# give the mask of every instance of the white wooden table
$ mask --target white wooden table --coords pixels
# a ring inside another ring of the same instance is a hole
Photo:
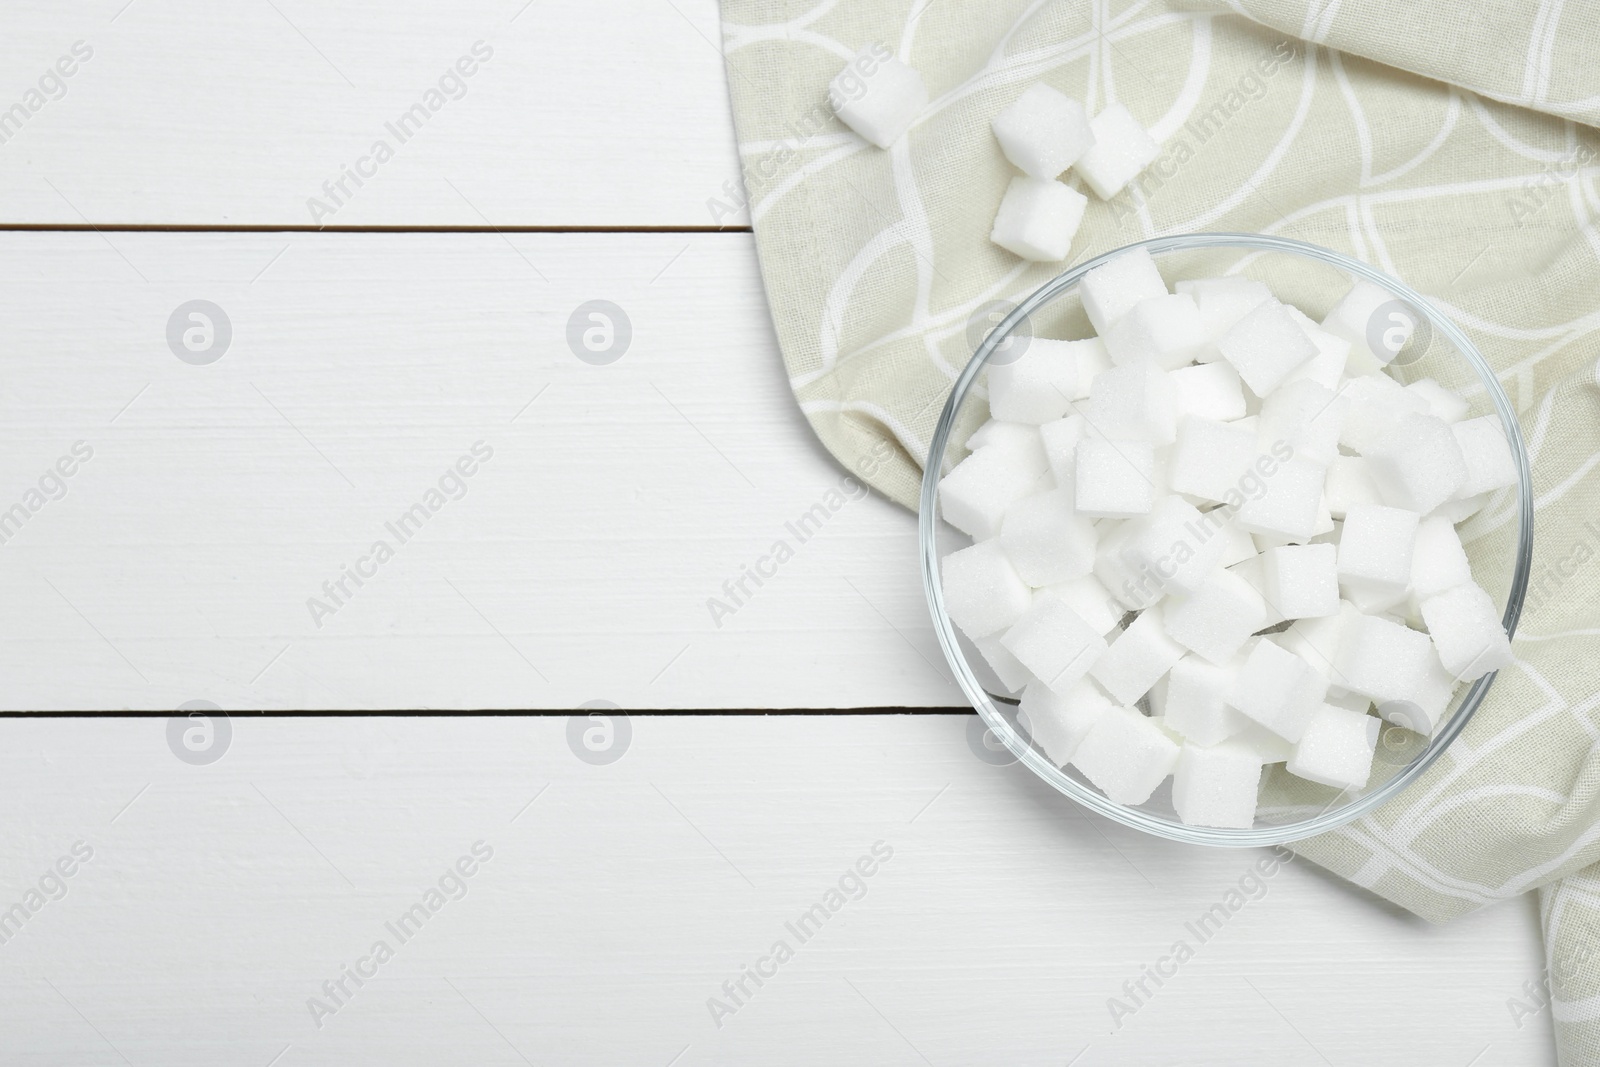
[[[853,499],[720,626],[706,604],[841,479],[793,407],[768,321],[750,235],[706,208],[738,174],[711,0],[393,2],[97,0],[69,6],[17,0],[0,37],[0,321],[5,327],[0,430],[0,709],[0,728],[0,1064],[682,1064],[1537,1064],[1554,1062],[1546,1019],[1516,1021],[1507,1005],[1543,968],[1531,901],[1435,929],[1298,861],[1252,876],[1264,854],[1181,849],[1085,816],[1021,770],[980,760],[937,650],[915,575],[913,518],[878,498]],[[581,361],[568,344],[568,319],[592,299],[622,308],[632,339],[614,363]],[[172,734],[168,713],[189,700],[219,705],[212,737]],[[1203,944],[1188,925],[1242,884],[1251,897]],[[254,715],[244,711],[544,710],[548,715]],[[403,142],[388,129],[449,72],[464,68]],[[568,718],[587,701],[670,713]],[[748,714],[748,709],[876,709],[869,713]],[[790,926],[820,902],[821,930]],[[1184,939],[1194,957],[1162,963]]]

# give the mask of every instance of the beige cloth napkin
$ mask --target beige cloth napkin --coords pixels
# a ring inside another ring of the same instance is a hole
[[[1533,466],[1537,537],[1532,586],[1510,666],[1450,753],[1395,801],[1345,829],[1298,845],[1305,856],[1425,917],[1442,922],[1490,902],[1537,890],[1544,919],[1550,992],[1522,989],[1524,975],[1507,975],[1507,1026],[1553,1021],[1565,1065],[1600,1063],[1600,547],[1600,342],[1600,19],[1594,8],[1552,1],[1491,6],[1466,0],[1254,0],[1212,5],[1199,0],[967,3],[962,0],[723,0],[724,42],[747,195],[769,299],[792,388],[820,438],[847,467],[892,442],[895,460],[871,464],[877,489],[913,508],[930,434],[952,380],[971,354],[967,320],[989,300],[1018,300],[1060,269],[1022,263],[987,240],[990,219],[1012,172],[993,144],[988,121],[1028,86],[1041,80],[1098,109],[1123,102],[1164,145],[1141,189],[1091,204],[1073,249],[1079,259],[1152,235],[1203,230],[1257,231],[1302,239],[1355,254],[1419,288],[1460,321],[1491,361],[1520,412]],[[932,100],[906,137],[887,152],[867,145],[830,116],[825,87],[848,59],[876,41],[922,72]],[[1462,528],[1475,564],[1492,589],[1509,561],[1515,505],[1503,497]],[[736,210],[727,192],[706,205],[717,221]]]

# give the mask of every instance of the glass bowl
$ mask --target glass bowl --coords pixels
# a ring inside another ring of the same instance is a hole
[[[957,681],[990,731],[1019,761],[1067,797],[1117,822],[1169,839],[1220,846],[1262,846],[1301,840],[1345,824],[1382,804],[1433,765],[1461,732],[1493,684],[1493,672],[1455,690],[1449,711],[1430,740],[1388,724],[1380,732],[1371,778],[1364,789],[1342,791],[1293,778],[1278,764],[1269,765],[1255,823],[1250,829],[1209,828],[1181,823],[1171,807],[1170,778],[1147,802],[1132,807],[1111,801],[1072,768],[1057,767],[1017,724],[1016,701],[988,690],[1004,691],[969,640],[955,629],[944,608],[939,565],[942,557],[972,541],[940,519],[939,480],[965,453],[965,438],[988,417],[986,393],[979,389],[980,376],[993,355],[1015,339],[1036,335],[1070,339],[1093,334],[1077,293],[1078,282],[1089,271],[1131,248],[1147,248],[1167,281],[1234,274],[1266,281],[1276,297],[1320,320],[1356,279],[1365,279],[1385,289],[1409,308],[1415,330],[1390,364],[1390,375],[1404,382],[1428,376],[1470,397],[1474,415],[1497,413],[1517,463],[1518,483],[1493,495],[1481,514],[1506,513],[1514,505],[1516,522],[1487,539],[1496,551],[1494,560],[1474,559],[1474,577],[1502,607],[1506,633],[1514,634],[1526,591],[1532,552],[1533,503],[1527,457],[1515,411],[1488,363],[1461,329],[1420,294],[1386,274],[1344,254],[1304,242],[1256,234],[1198,233],[1143,240],[1095,257],[1059,275],[1008,312],[981,342],[954,384],[932,438],[920,495],[919,546],[922,575],[936,633]]]

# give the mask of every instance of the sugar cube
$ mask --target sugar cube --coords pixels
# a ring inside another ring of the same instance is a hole
[[[1337,565],[1337,548],[1331,544],[1311,544],[1273,548],[1263,553],[1266,595],[1286,619],[1302,619],[1330,616],[1338,613],[1340,604]]]
[[[1245,580],[1262,596],[1265,610],[1263,628],[1274,626],[1285,621],[1284,617],[1279,613],[1271,600],[1267,599],[1264,569],[1264,557],[1254,552],[1252,547],[1252,554],[1239,562],[1229,566],[1229,570]]]
[[[1065,342],[1071,349],[1077,364],[1077,372],[1075,400],[1087,399],[1090,395],[1091,383],[1098,374],[1111,368],[1112,362],[1101,337],[1095,336],[1087,339]]]
[[[1340,444],[1364,455],[1376,447],[1398,421],[1410,414],[1421,414],[1425,408],[1424,402],[1414,394],[1409,393],[1394,380],[1381,373],[1352,379],[1341,388],[1340,393],[1350,402],[1340,434]]]
[[[1111,800],[1123,804],[1139,804],[1145,802],[1172,771],[1178,759],[1179,747],[1156,723],[1136,710],[1124,707],[1115,709],[1103,715],[1094,723],[1073,754],[1070,763]]]
[[[1140,610],[1161,599],[1163,591],[1149,581],[1135,581],[1140,578],[1123,557],[1123,549],[1141,529],[1141,524],[1135,519],[1120,520],[1106,519],[1096,526],[1100,541],[1097,549],[1094,575],[1125,610]]]
[[[971,641],[986,665],[990,668],[1004,693],[1011,694],[1021,691],[1032,679],[1032,674],[1001,642],[1002,633]]]
[[[1460,498],[1467,498],[1515,484],[1519,474],[1507,437],[1498,417],[1490,415],[1455,423],[1451,428],[1466,467],[1467,475],[1456,495]]]
[[[1426,412],[1446,423],[1453,424],[1461,422],[1467,415],[1469,408],[1468,402],[1459,394],[1443,386],[1433,378],[1423,378],[1405,385],[1405,390],[1423,401],[1426,405]]]
[[[1420,601],[1419,609],[1445,670],[1454,677],[1464,681],[1472,681],[1487,673],[1509,665],[1512,661],[1512,650],[1493,600],[1485,590],[1470,581]]]
[[[1164,605],[1164,623],[1167,635],[1189,650],[1217,665],[1228,663],[1254,632],[1264,626],[1265,610],[1262,596],[1242,578],[1230,571],[1218,568],[1194,593],[1173,598]]]
[[[1005,363],[988,365],[989,405],[992,418],[1016,423],[1041,424],[1062,418],[1072,405],[1077,389],[1077,361],[1068,347],[1071,343],[1042,338],[1029,339],[1020,357]]]
[[[1081,678],[1108,647],[1104,638],[1062,601],[1047,591],[1034,596],[1031,605],[1006,632],[1001,643],[1035,676],[1051,688],[1062,691]]]
[[[1457,531],[1449,519],[1439,515],[1432,515],[1421,520],[1417,528],[1409,583],[1411,596],[1420,602],[1464,583],[1472,581],[1472,571]]]
[[[1262,401],[1258,433],[1261,441],[1273,443],[1281,442],[1289,446],[1297,457],[1327,466],[1339,455],[1339,435],[1348,412],[1349,400],[1313,381],[1303,380],[1296,382],[1287,382]]]
[[[1446,517],[1453,523],[1460,523],[1471,517],[1488,504],[1491,494],[1484,493],[1447,501],[1434,510],[1434,514]]]
[[[1106,714],[1121,710],[1091,682],[1083,680],[1059,692],[1039,682],[1028,685],[1020,702],[1018,720],[1024,731],[1057,766],[1064,766],[1069,762],[1084,738],[1097,721]]]
[[[1191,296],[1197,305],[1208,341],[1216,341],[1242,317],[1256,307],[1272,298],[1271,292],[1263,282],[1236,276],[1193,279],[1175,282],[1174,290]]]
[[[1437,656],[1429,636],[1392,621],[1368,614],[1358,614],[1348,620],[1343,630],[1335,661],[1333,677],[1342,689],[1369,697],[1380,705],[1389,700],[1412,699],[1426,687],[1431,663],[1437,662]]]
[[[1038,430],[1054,482],[1058,488],[1070,491],[1074,486],[1077,444],[1086,436],[1087,422],[1081,414],[1074,412],[1064,417],[1041,425]]]
[[[1048,591],[1062,600],[1066,604],[1098,633],[1102,635],[1109,634],[1118,624],[1125,613],[1123,608],[1099,579],[1093,574],[1049,586]]]
[[[1348,371],[1351,375],[1375,375],[1392,357],[1392,352],[1374,353],[1368,343],[1369,332],[1375,328],[1374,317],[1381,308],[1395,299],[1389,291],[1363,279],[1356,281],[1348,292],[1330,311],[1322,323],[1323,328],[1351,343]]]
[[[1220,530],[1227,520],[1225,513],[1218,511],[1202,513],[1180,497],[1165,495],[1155,502],[1150,513],[1126,524],[1120,550],[1130,575],[1140,584],[1164,591],[1169,588],[1189,593],[1199,589],[1217,567],[1227,543]]]
[[[1080,102],[1043,83],[1036,83],[1024,92],[992,121],[993,130],[1006,158],[1026,174],[1039,179],[1055,179],[1095,143],[1088,116]]]
[[[999,539],[1017,573],[1029,585],[1036,588],[1091,574],[1094,562],[1097,537],[1091,521],[1077,513],[1071,495],[1059,489],[1019,499],[1006,511]]]
[[[1090,124],[1094,142],[1074,164],[1074,169],[1093,189],[1100,198],[1110,200],[1159,155],[1159,145],[1122,104],[1112,104],[1097,114]]]
[[[1260,462],[1254,469],[1262,475],[1263,490],[1257,495],[1247,498],[1237,512],[1236,520],[1242,528],[1252,533],[1280,535],[1297,541],[1307,540],[1316,534],[1321,514],[1325,467],[1292,457],[1265,470]]]
[[[1342,789],[1361,789],[1367,785],[1381,721],[1371,716],[1323,703],[1312,714],[1287,763],[1289,772],[1310,781]]]
[[[1247,728],[1230,739],[1233,744],[1245,747],[1254,752],[1262,764],[1285,763],[1293,754],[1293,744],[1272,731],[1252,721]]]
[[[1251,719],[1291,742],[1299,740],[1312,713],[1323,702],[1329,682],[1304,660],[1266,638],[1257,638],[1236,675],[1229,703]]]
[[[1177,416],[1193,415],[1221,422],[1225,422],[1245,417],[1247,413],[1242,384],[1236,371],[1227,362],[1219,361],[1181,368],[1171,371],[1168,376],[1173,387]]]
[[[1290,373],[1283,384],[1301,380],[1309,380],[1336,392],[1343,382],[1351,346],[1350,342],[1323,329],[1297,308],[1285,304],[1286,310],[1316,347],[1317,354]]]
[[[1214,745],[1244,730],[1252,722],[1227,702],[1242,658],[1221,666],[1189,653],[1173,665],[1167,677],[1157,689],[1161,697],[1155,702],[1166,726],[1199,745]]]
[[[869,142],[881,148],[888,148],[906,131],[928,102],[927,90],[919,73],[896,58],[881,58],[887,51],[884,45],[875,42],[866,47],[829,83],[829,101],[839,119]]]
[[[1163,295],[1169,292],[1146,248],[1138,247],[1121,253],[1085,274],[1078,286],[1084,310],[1097,333],[1103,336],[1119,318],[1145,298]]]
[[[1190,363],[1206,338],[1198,309],[1190,296],[1180,293],[1148,297],[1135,305],[1112,326],[1102,339],[1116,366],[1147,360],[1163,370],[1172,370]]]
[[[1099,657],[1090,669],[1091,676],[1102,685],[1113,698],[1124,705],[1133,705],[1183,656],[1184,649],[1165,634],[1160,607],[1150,607],[1143,611],[1124,632],[1116,636],[1105,653]]]
[[[999,444],[1011,449],[1029,452],[1039,444],[1039,427],[1029,424],[1007,422],[991,418],[978,427],[967,439],[966,446],[972,453],[989,444]]]
[[[1012,179],[995,217],[990,237],[992,242],[1024,259],[1033,261],[1058,262],[1065,260],[1087,204],[1087,197],[1058,181],[1021,176]]]
[[[944,519],[961,531],[981,540],[996,536],[1006,510],[1024,496],[1050,488],[1048,464],[1038,432],[1025,439],[1010,439],[987,444],[962,460],[939,484],[939,503]]]
[[[1415,544],[1420,517],[1416,512],[1382,505],[1357,505],[1350,508],[1345,517],[1337,553],[1337,567],[1341,582],[1364,582],[1403,590],[1410,578]]]
[[[1296,323],[1281,303],[1274,299],[1259,305],[1244,316],[1216,342],[1223,357],[1239,372],[1241,378],[1256,396],[1264,397],[1278,387],[1292,371],[1317,354],[1316,347]]]
[[[1079,514],[1101,517],[1127,517],[1147,513],[1152,506],[1154,498],[1154,446],[1142,441],[1109,441],[1086,437],[1077,445],[1074,475],[1075,505]]]
[[[1244,531],[1229,520],[1218,531],[1218,535],[1223,538],[1224,544],[1217,565],[1230,568],[1259,554],[1250,534]],[[1278,621],[1282,621],[1281,617],[1265,624],[1271,625]]]
[[[946,609],[953,622],[973,640],[986,637],[1010,626],[1029,608],[1033,599],[1032,591],[1015,572],[998,540],[987,540],[944,556],[941,567],[941,585]]]
[[[1173,490],[1217,502],[1226,502],[1232,493],[1236,499],[1240,493],[1240,482],[1257,458],[1256,435],[1248,430],[1206,418],[1191,416],[1183,419],[1179,427],[1170,467],[1170,483]]]
[[[1176,404],[1172,383],[1166,374],[1149,363],[1140,362],[1110,369],[1097,375],[1093,382],[1086,417],[1099,436],[1119,440],[1144,440],[1156,445],[1172,444],[1176,430]]]
[[[1336,612],[1330,615],[1297,620],[1275,638],[1285,649],[1298,655],[1333,685],[1338,684],[1335,668],[1345,629],[1353,618],[1361,614],[1359,608],[1349,601],[1340,601]]]
[[[1262,766],[1258,753],[1251,745],[1225,742],[1211,747],[1188,744],[1183,745],[1174,768],[1172,798],[1175,811],[1185,824],[1225,828],[1247,829],[1254,825]]]
[[[1328,467],[1325,482],[1325,500],[1331,515],[1342,520],[1352,506],[1362,504],[1379,504],[1383,502],[1367,470],[1367,461],[1361,457],[1340,455],[1334,457]]]
[[[1451,426],[1431,415],[1411,414],[1399,419],[1365,456],[1369,462],[1368,469],[1380,493],[1389,504],[1425,514],[1450,498],[1465,486],[1468,473],[1463,454]]]

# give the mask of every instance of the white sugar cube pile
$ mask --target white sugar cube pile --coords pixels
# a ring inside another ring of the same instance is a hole
[[[975,644],[1005,691],[1021,695],[1020,722],[1051,761],[1074,768],[1115,802],[1142,805],[1171,776],[1171,805],[1184,822],[1215,827],[1251,827],[1265,765],[1283,763],[1289,774],[1344,791],[1367,787],[1382,719],[1428,736],[1438,728],[1458,686],[1509,664],[1512,653],[1493,597],[1476,584],[1456,526],[1517,480],[1519,468],[1497,416],[1469,417],[1467,401],[1429,378],[1403,385],[1385,371],[1393,352],[1370,350],[1364,318],[1391,297],[1362,281],[1319,323],[1276,299],[1264,283],[1237,277],[1183,280],[1172,293],[1145,249],[1134,249],[1085,274],[1078,291],[1097,336],[1072,342],[1034,338],[1018,360],[987,371],[991,418],[967,441],[971,451],[939,483],[942,517],[974,541],[942,561],[942,590],[949,617]],[[1129,148],[1129,116],[1085,124],[1081,108],[1055,91],[1034,87],[994,123],[1006,156],[1027,173],[1014,181],[1072,192],[1054,176],[1074,165],[1096,189],[1124,180],[1142,153]],[[1014,232],[1029,235],[1041,216],[1029,206]],[[1048,225],[1026,240],[1050,240]]]

